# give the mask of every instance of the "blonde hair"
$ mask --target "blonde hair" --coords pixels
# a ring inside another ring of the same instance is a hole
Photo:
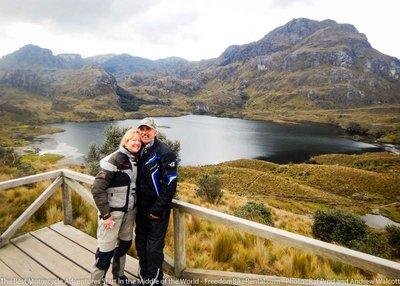
[[[127,130],[125,134],[123,136],[120,143],[120,147],[125,147],[125,144],[137,134],[138,134],[140,138],[140,135],[139,130],[136,128],[132,128],[128,130]]]

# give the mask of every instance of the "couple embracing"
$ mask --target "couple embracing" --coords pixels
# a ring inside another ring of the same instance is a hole
[[[176,156],[167,145],[157,139],[157,129],[154,120],[150,118],[145,118],[140,123],[137,129],[129,129],[124,135],[120,144],[120,148],[100,161],[100,171],[96,177],[92,189],[93,197],[99,212],[99,221],[97,233],[97,242],[98,246],[95,256],[95,263],[91,276],[91,280],[94,285],[101,285],[104,281],[105,275],[112,262],[112,272],[114,284],[122,285],[133,285],[124,274],[126,255],[132,244],[134,225],[135,227],[135,244],[139,260],[138,280],[137,285],[161,285],[163,278],[162,266],[164,258],[163,252],[165,237],[170,216],[172,200],[177,187],[177,167]]]

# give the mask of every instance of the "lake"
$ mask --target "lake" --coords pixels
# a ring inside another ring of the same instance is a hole
[[[182,165],[197,165],[214,164],[230,160],[245,158],[255,158],[279,163],[298,162],[303,162],[313,155],[331,153],[360,153],[368,151],[380,151],[381,147],[370,144],[347,139],[339,128],[330,125],[309,123],[301,124],[293,124],[269,122],[195,115],[188,115],[180,117],[159,117],[155,119],[161,132],[165,133],[169,139],[181,141],[181,149],[180,156]],[[68,163],[84,163],[83,155],[87,153],[89,144],[93,143],[100,144],[104,141],[104,131],[108,126],[113,125],[124,127],[136,127],[140,120],[130,119],[129,120],[79,123],[69,122],[50,125],[66,130],[64,132],[38,137],[33,145],[39,148],[41,153],[53,153],[65,155]]]

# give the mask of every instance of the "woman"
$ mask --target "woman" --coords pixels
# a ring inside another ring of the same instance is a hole
[[[93,195],[94,200],[99,212],[99,221],[97,233],[97,239],[98,247],[95,256],[96,261],[91,275],[92,285],[100,285],[104,282],[104,278],[113,258],[112,270],[113,278],[119,285],[126,285],[130,284],[124,272],[126,254],[132,243],[134,221],[135,221],[137,162],[141,147],[141,140],[140,135],[137,129],[130,129],[124,135],[122,139],[118,150],[107,156],[100,161],[100,171],[96,177],[91,191]]]

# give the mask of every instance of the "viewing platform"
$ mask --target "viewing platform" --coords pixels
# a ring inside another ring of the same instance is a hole
[[[53,180],[50,184],[39,196],[8,228],[0,237],[0,285],[20,284],[25,285],[53,284],[70,285],[78,284],[88,285],[90,272],[94,262],[94,254],[97,248],[96,239],[72,226],[73,218],[72,214],[71,191],[75,191],[85,201],[95,207],[91,194],[83,184],[92,185],[95,177],[65,169],[62,169],[7,181],[0,183],[0,191],[47,180]],[[173,206],[174,258],[165,257],[164,266],[165,270],[173,275],[165,277],[169,285],[188,285],[187,281],[207,281],[211,284],[210,280],[234,281],[238,284],[255,285],[277,284],[275,285],[330,285],[329,281],[311,281],[284,277],[201,269],[188,268],[186,263],[185,234],[185,216],[188,214],[229,227],[235,230],[254,235],[281,244],[310,252],[366,270],[383,275],[391,279],[400,279],[400,263],[367,254],[262,224],[254,222],[174,199]],[[63,221],[19,236],[14,238],[16,232],[59,188],[62,193],[63,215]],[[137,280],[138,266],[138,260],[128,255],[126,265],[126,276],[133,280]],[[112,277],[110,271],[106,279],[109,283]],[[351,285],[344,283],[337,283],[334,285]]]

